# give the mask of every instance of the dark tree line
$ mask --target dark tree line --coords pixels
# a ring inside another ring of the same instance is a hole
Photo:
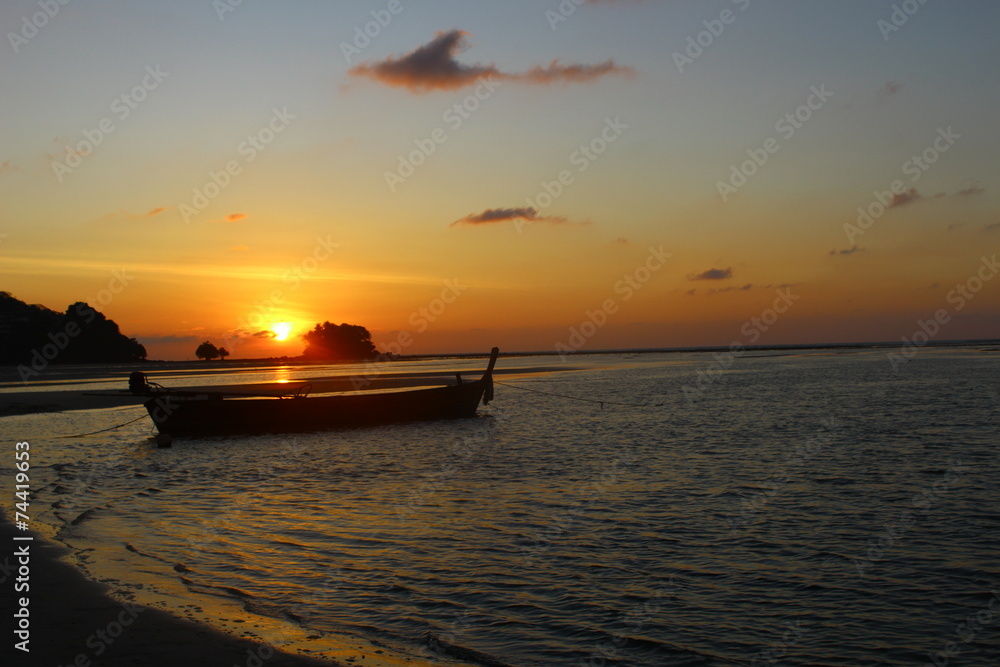
[[[328,321],[321,324],[317,324],[314,329],[303,335],[306,345],[303,357],[313,360],[350,361],[368,360],[377,356],[378,352],[372,340],[370,332],[364,326],[345,324],[336,325]]]
[[[137,340],[121,334],[118,324],[84,302],[73,303],[63,314],[40,305],[30,305],[17,299],[7,292],[0,292],[0,364],[31,364],[35,367],[50,363],[118,363],[138,361],[146,358],[146,350]]]
[[[229,354],[228,350],[224,347],[217,347],[209,341],[205,341],[197,348],[195,353],[198,358],[208,361],[218,358],[224,360]]]

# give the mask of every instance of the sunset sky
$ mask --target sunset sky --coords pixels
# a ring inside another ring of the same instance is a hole
[[[504,350],[584,349],[899,340],[943,308],[948,316],[937,339],[990,338],[1000,336],[1000,281],[990,260],[1000,246],[999,4],[995,2],[736,1],[549,0],[320,2],[243,0],[45,2],[10,0],[1,7],[3,108],[0,130],[0,291],[58,310],[86,300],[147,346],[150,358],[189,359],[202,339],[226,346],[234,358],[301,353],[304,329],[324,320],[365,325],[380,348],[407,354]],[[775,321],[766,311],[793,296]]]

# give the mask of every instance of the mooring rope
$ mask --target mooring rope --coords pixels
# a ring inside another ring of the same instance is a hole
[[[56,439],[60,439],[82,437],[98,434],[117,429],[136,422],[146,417],[148,415],[144,414],[137,418],[121,424],[108,428],[88,433],[62,436],[57,436]],[[133,406],[136,407],[145,407],[143,406]]]
[[[559,397],[583,402],[596,403],[601,405],[602,409],[605,404],[626,406],[633,407],[645,407],[650,406],[649,402],[640,404],[636,403],[620,402],[607,400],[591,399],[568,395],[532,389],[517,385],[510,384],[494,380],[495,384],[517,389],[524,391],[546,395]],[[661,406],[664,404],[660,403],[651,405],[655,406]]]

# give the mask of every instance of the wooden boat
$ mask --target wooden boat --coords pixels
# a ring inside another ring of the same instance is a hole
[[[473,417],[481,400],[486,405],[493,397],[493,370],[499,354],[499,349],[493,347],[487,368],[480,379],[463,382],[458,373],[456,385],[411,390],[380,392],[376,391],[339,395],[309,396],[303,391],[283,397],[263,398],[237,398],[238,394],[174,391],[150,385],[134,373],[130,381],[131,392],[151,396],[144,404],[160,433],[174,436],[189,436],[297,432],[326,430],[344,427],[367,426],[402,422]]]

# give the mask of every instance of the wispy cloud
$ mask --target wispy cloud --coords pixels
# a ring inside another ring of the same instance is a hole
[[[247,217],[247,214],[243,213],[232,213],[225,216],[224,221],[230,223],[237,222]]]
[[[865,251],[865,248],[855,245],[850,248],[846,249],[839,249],[841,250],[834,249],[829,251],[829,255],[834,256],[840,255],[842,256],[846,256]]]
[[[15,165],[13,165],[11,161],[5,161],[2,163],[0,163],[0,173],[4,173],[8,171],[14,171],[18,169]]]
[[[887,81],[883,87],[878,90],[876,97],[880,100],[884,100],[899,93],[902,88],[902,84],[895,80]]]
[[[713,294],[733,292],[742,291],[750,291],[754,287],[752,283],[748,283],[742,286],[733,286],[722,288],[713,289],[709,290],[708,294]]]
[[[890,209],[905,206],[920,201],[927,201],[955,197],[965,197],[978,196],[985,192],[985,188],[977,186],[971,186],[951,193],[945,192],[940,192],[930,196],[925,196],[916,189],[912,188],[906,191],[898,193],[894,193],[887,207]]]
[[[516,220],[524,220],[530,222],[545,222],[555,224],[570,224],[566,218],[559,216],[539,216],[537,210],[531,206],[521,208],[501,208],[487,209],[477,214],[470,214],[453,222],[449,226],[470,225],[479,225],[506,222]]]
[[[120,209],[115,212],[107,214],[100,219],[109,221],[126,220],[140,220],[156,216],[173,208],[171,205],[164,207],[156,207],[145,213],[132,213],[124,209]]]
[[[721,269],[713,268],[690,277],[689,280],[693,281],[710,280],[725,280],[733,277],[733,273],[732,268]]]
[[[923,198],[915,188],[911,188],[910,190],[893,194],[892,198],[887,208],[895,208],[906,205],[921,199]]]
[[[463,88],[474,83],[483,77],[537,84],[589,82],[611,74],[630,76],[634,74],[633,68],[617,65],[612,59],[598,64],[562,64],[556,59],[548,65],[536,67],[524,73],[505,73],[494,65],[464,64],[457,61],[455,56],[467,46],[465,31],[455,30],[437,33],[432,41],[401,57],[389,57],[383,60],[363,63],[351,69],[350,74],[356,77],[365,77],[393,87],[402,87],[416,93]]]
[[[753,290],[769,290],[795,287],[803,283],[790,283],[774,284],[756,285],[752,283],[748,283],[741,286],[729,286],[721,288],[713,288],[705,290],[702,292],[695,288],[689,289],[684,292],[687,296],[696,296],[700,293],[706,295],[711,295],[738,292],[747,292]]]

